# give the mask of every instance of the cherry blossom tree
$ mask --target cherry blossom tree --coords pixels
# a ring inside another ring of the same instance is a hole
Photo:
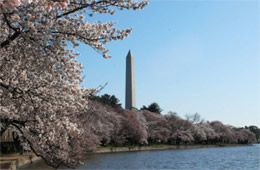
[[[235,137],[234,136],[235,143],[244,144],[249,144],[256,143],[256,138],[255,134],[250,131],[250,130],[242,128],[233,128],[232,131],[233,129],[233,133]]]
[[[95,135],[98,140],[97,142],[103,146],[110,144],[117,145],[122,145],[127,143],[130,144],[147,144],[147,125],[146,121],[144,117],[140,112],[136,111],[125,110],[120,108],[116,108],[94,101],[89,101],[89,110],[88,114],[83,114],[81,120],[84,120],[83,124],[87,124],[90,126],[85,126],[87,131],[89,128],[94,135]]]
[[[191,129],[192,135],[193,136],[196,143],[204,143],[207,139],[207,135],[205,131],[204,126],[201,126],[200,124],[196,124],[192,126],[194,127]]]
[[[90,101],[89,104],[89,110],[88,114],[83,114],[81,119],[83,122],[85,130],[91,130],[91,132],[95,135],[98,140],[98,144],[105,146],[108,144],[113,143],[118,143],[122,144],[122,143],[126,142],[125,136],[120,136],[123,127],[122,120],[123,118],[121,114],[115,111],[115,109],[107,105],[105,105],[95,101]],[[90,126],[85,126],[88,125]]]
[[[232,143],[233,139],[234,141],[234,136],[232,132],[232,128],[229,126],[224,125],[224,124],[219,121],[214,121],[210,122],[210,125],[218,135],[219,137],[219,141],[217,142],[226,143]]]
[[[199,125],[202,131],[204,131],[204,132],[206,136],[206,143],[208,144],[215,143],[217,143],[215,142],[219,140],[219,136],[215,131],[209,124],[210,123],[204,123]]]
[[[149,143],[155,143],[162,142],[166,143],[168,140],[170,133],[170,128],[168,125],[167,121],[164,116],[156,113],[151,112],[147,110],[143,110],[142,112],[146,120],[148,127],[148,139]]]
[[[149,143],[147,141],[148,136],[147,129],[148,128],[147,123],[144,117],[140,112],[132,110],[132,111],[120,109],[118,109],[119,114],[121,114],[123,118],[122,121],[123,128],[120,135],[125,136],[126,140],[126,143],[131,144],[145,144]]]
[[[95,143],[95,138],[84,138],[87,136],[92,136],[92,131],[85,128],[80,120],[81,116],[88,113],[88,97],[93,91],[89,89],[80,88],[82,66],[77,60],[78,53],[73,50],[81,43],[88,45],[100,53],[106,58],[110,57],[104,45],[111,41],[123,39],[129,35],[132,29],[116,29],[113,23],[90,23],[86,21],[85,17],[90,17],[97,13],[106,13],[113,14],[116,9],[142,9],[147,3],[146,1],[136,2],[129,0],[36,0],[0,0],[0,102],[0,113],[1,127],[1,131],[7,127],[12,127],[18,131],[23,139],[37,155],[42,157],[49,165],[56,167],[62,164],[73,167],[78,164],[82,154],[92,146],[81,143],[89,139],[89,144]]]
[[[169,114],[165,116],[166,119],[170,128],[170,133],[169,142],[172,144],[177,144],[186,143],[184,144],[190,143],[194,141],[194,139],[192,135],[192,132],[193,126],[191,122],[187,120],[184,120],[179,117],[175,114]]]
[[[243,143],[250,144],[258,142],[257,141],[256,135],[248,129],[243,129],[241,130],[243,134],[244,133],[246,137],[246,141]]]

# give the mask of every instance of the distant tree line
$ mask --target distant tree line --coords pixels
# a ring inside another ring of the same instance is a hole
[[[260,143],[260,128],[259,128],[256,126],[252,125],[248,127],[246,126],[245,125],[245,129],[249,129],[251,132],[255,134],[257,139],[258,143]]]
[[[158,113],[156,114],[161,114],[162,110],[163,111],[160,107],[159,104],[158,104],[154,102],[155,103],[150,104],[147,108],[144,104],[143,107],[142,106],[141,110],[147,110],[151,112]]]
[[[257,135],[251,131],[259,128],[251,126],[244,128],[239,128],[228,125],[225,125],[219,121],[206,122],[200,118],[200,114],[186,115],[186,121],[173,112],[169,112],[168,114],[164,115],[152,112],[147,109],[135,110],[126,110],[119,107],[112,107],[93,100],[89,104],[91,113],[87,117],[82,119],[89,123],[86,127],[92,134],[89,139],[95,144],[105,146],[110,144],[120,146],[127,144],[139,144],[143,145],[156,143],[160,143],[176,145],[185,144],[215,144],[219,143],[228,144],[251,144],[256,142]]]
[[[118,103],[121,101],[114,95],[105,94],[100,96],[94,95],[89,98],[92,100],[93,100],[97,101],[103,104],[109,105],[109,106],[117,108],[117,107],[121,108],[121,103]]]

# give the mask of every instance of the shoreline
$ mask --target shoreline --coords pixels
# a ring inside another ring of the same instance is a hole
[[[109,147],[100,147],[96,149],[97,150],[91,152],[87,152],[86,157],[87,155],[96,154],[116,153],[125,152],[134,152],[145,151],[164,150],[168,150],[189,149],[209,148],[220,147],[231,147],[246,146],[250,146],[250,144],[207,144],[201,145],[203,144],[183,145],[167,145],[159,144],[161,145],[141,146],[127,146],[117,147],[113,146]],[[36,156],[35,154],[30,153],[22,155],[14,154],[13,154],[2,156],[1,155],[0,163],[5,160],[9,160],[11,164],[10,164],[9,168],[5,168],[7,169],[11,169],[13,170],[22,168],[30,165],[31,164],[39,161],[42,160],[41,158]]]
[[[96,149],[96,150],[92,152],[88,152],[87,154],[96,154],[109,153],[128,152],[149,151],[156,150],[171,150],[184,149],[188,149],[207,148],[222,147],[226,147],[245,146],[250,146],[250,144],[206,144],[202,145],[204,144],[180,145],[163,145],[163,144],[161,145],[142,146],[127,146],[117,147],[113,146],[109,147],[100,147]]]
[[[18,154],[20,153],[14,153],[16,154],[12,154],[2,155],[0,157],[0,169],[3,170],[15,170],[27,165],[32,164],[34,162],[41,160],[41,158],[36,156],[35,154],[31,153],[26,153],[22,155]]]

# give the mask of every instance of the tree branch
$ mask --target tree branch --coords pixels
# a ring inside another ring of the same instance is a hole
[[[11,36],[6,39],[8,40],[6,40],[3,42],[2,42],[0,46],[2,47],[0,48],[3,48],[10,44],[10,42],[17,38],[21,33],[19,30],[18,32],[16,32]]]
[[[11,125],[16,124],[23,126],[26,126],[24,125],[28,122],[26,121],[22,121],[11,119],[0,119],[1,124],[2,123],[9,124],[13,124]]]
[[[9,21],[6,14],[4,12],[3,16],[4,14],[4,19],[9,28],[11,28],[14,32],[14,34],[13,35],[8,37],[5,41],[2,42],[0,46],[2,47],[0,48],[3,48],[8,45],[10,44],[10,42],[17,38],[21,33],[21,31],[19,29],[12,26]]]
[[[76,8],[70,11],[63,13],[62,14],[57,16],[56,19],[58,19],[62,17],[66,16],[80,10],[86,8],[90,6],[91,5],[87,4],[86,5],[79,7]]]

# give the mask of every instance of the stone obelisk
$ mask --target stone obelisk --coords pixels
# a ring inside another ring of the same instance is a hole
[[[127,109],[131,109],[136,108],[135,91],[135,83],[134,66],[134,57],[132,55],[130,49],[129,51],[126,58],[126,89],[125,108]]]

